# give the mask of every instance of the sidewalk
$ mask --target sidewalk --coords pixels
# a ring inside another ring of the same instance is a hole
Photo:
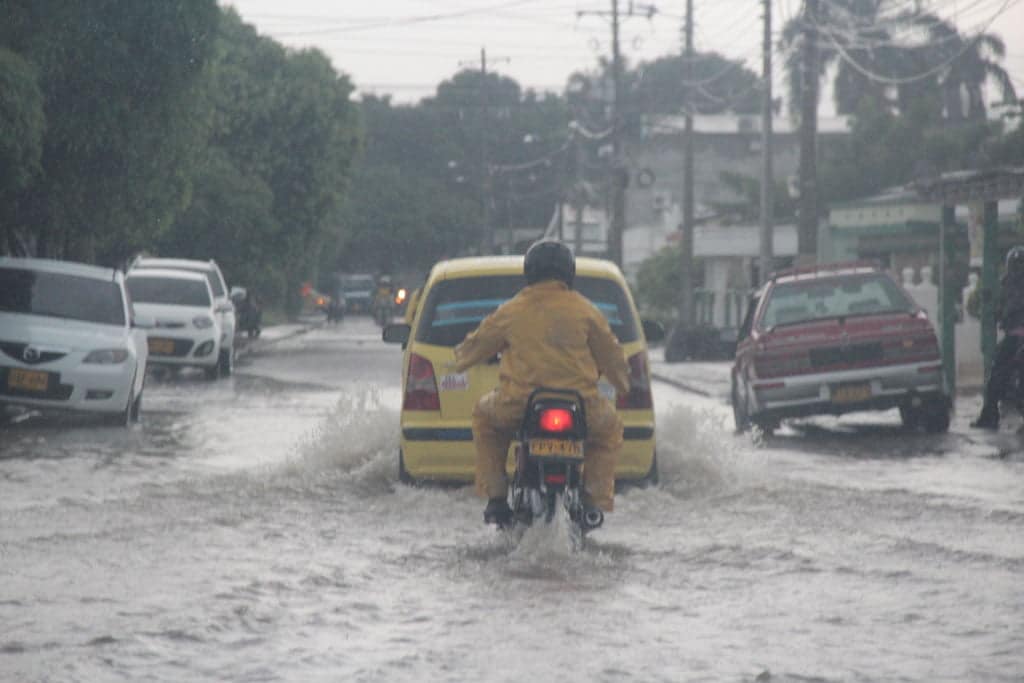
[[[730,400],[731,380],[730,372],[733,361],[666,363],[663,358],[663,349],[657,348],[650,351],[651,372],[653,379],[664,382],[682,390],[708,397],[721,399],[726,401]],[[984,382],[980,372],[973,373],[961,371],[958,381],[956,395],[963,397],[979,395],[984,389]]]
[[[729,400],[731,376],[730,377],[731,361],[719,361],[668,363],[664,361],[664,348],[657,348],[650,351],[650,361],[652,378],[688,392],[725,401]]]

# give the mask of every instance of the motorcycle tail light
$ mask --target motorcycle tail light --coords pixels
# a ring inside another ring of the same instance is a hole
[[[545,475],[545,483],[549,484],[560,485],[564,485],[566,482],[566,475],[563,473],[550,473]]]
[[[646,353],[641,352],[630,356],[627,360],[629,369],[630,389],[627,393],[619,395],[617,399],[617,409],[651,409],[653,405]]]
[[[426,410],[435,411],[440,410],[440,404],[435,375],[431,362],[425,358],[416,354],[410,354],[409,365],[405,393],[403,403],[403,410]]]
[[[571,411],[561,408],[549,408],[541,411],[539,418],[539,424],[542,430],[549,432],[559,433],[569,431],[574,428],[574,417]]]

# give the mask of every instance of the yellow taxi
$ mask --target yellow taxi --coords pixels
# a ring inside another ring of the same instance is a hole
[[[410,323],[388,325],[382,334],[386,342],[401,343],[404,349],[399,472],[401,482],[412,483],[421,480],[449,482],[472,481],[474,474],[474,447],[472,442],[471,415],[478,398],[498,386],[498,360],[471,368],[463,373],[450,373],[445,365],[454,361],[454,347],[488,315],[525,286],[522,255],[452,259],[435,264],[422,288]],[[646,340],[656,341],[665,334],[659,323],[640,320],[629,289],[618,267],[607,260],[577,257],[573,288],[585,296],[607,317],[627,356],[632,388],[626,396],[614,396],[615,389],[605,380],[600,383],[602,391],[614,399],[624,424],[624,442],[616,470],[617,480],[657,483],[658,473],[655,450],[655,425]]]

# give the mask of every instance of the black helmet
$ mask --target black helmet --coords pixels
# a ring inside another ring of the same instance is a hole
[[[553,240],[540,240],[531,245],[525,256],[524,265],[524,274],[528,284],[534,284],[541,281],[550,279],[559,280],[571,287],[576,269],[574,256],[567,246],[560,242]]]
[[[1009,250],[1006,257],[1006,272],[1010,275],[1015,277],[1024,275],[1024,246],[1017,245]]]

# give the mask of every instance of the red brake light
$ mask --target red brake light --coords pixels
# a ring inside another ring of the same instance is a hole
[[[440,410],[440,403],[434,371],[430,361],[416,354],[410,354],[409,366],[403,405],[404,410]]]
[[[630,389],[628,393],[618,395],[617,400],[617,409],[651,409],[653,405],[651,392],[646,353],[640,352],[628,358],[630,382]]]
[[[545,475],[545,482],[549,484],[564,485],[566,482],[566,476],[564,473],[554,474],[550,473]]]
[[[553,432],[558,433],[572,430],[574,426],[574,420],[573,415],[570,410],[559,408],[549,408],[541,411],[539,419],[539,424],[542,430],[549,432]]]

